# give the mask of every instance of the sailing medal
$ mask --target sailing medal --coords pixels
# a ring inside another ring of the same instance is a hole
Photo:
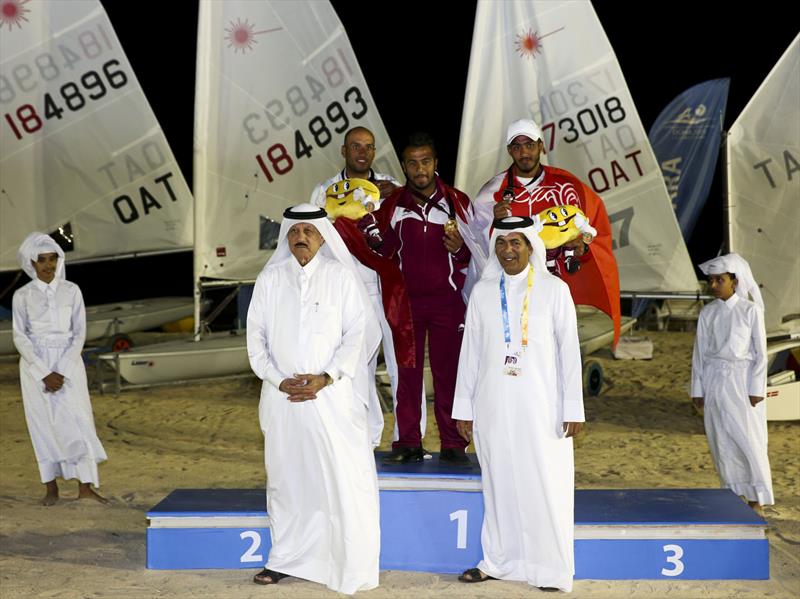
[[[451,218],[445,223],[444,228],[445,234],[450,235],[454,235],[457,231],[457,224],[455,219]]]
[[[517,377],[521,375],[521,352],[506,354],[504,361],[503,374],[507,376]]]

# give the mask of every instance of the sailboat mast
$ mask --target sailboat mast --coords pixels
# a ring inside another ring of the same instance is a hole
[[[725,200],[723,213],[724,225],[723,253],[729,253],[733,251],[732,246],[732,214],[733,204],[731,179],[732,175],[732,169],[730,161],[730,131],[723,130],[724,141],[723,148],[723,154],[724,158],[723,163],[725,171],[723,179],[724,195]]]
[[[200,2],[198,19],[198,40],[196,70],[195,119],[194,127],[195,135],[195,147],[193,167],[193,187],[195,202],[193,214],[194,218],[193,288],[194,302],[194,340],[199,342],[202,330],[201,316],[202,292],[200,281],[202,270],[202,254],[199,250],[202,246],[202,234],[204,230],[205,208],[208,197],[208,186],[206,180],[206,171],[208,159],[208,150],[206,145],[208,141],[209,111],[210,106],[209,97],[211,92],[209,74],[211,70],[206,67],[211,63],[212,45],[209,41],[211,37],[211,8],[209,2]]]

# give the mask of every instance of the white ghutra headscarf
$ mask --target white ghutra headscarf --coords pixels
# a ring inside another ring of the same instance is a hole
[[[507,235],[511,233],[522,233],[531,244],[532,250],[529,257],[529,261],[536,273],[548,273],[545,261],[546,250],[544,244],[539,235],[542,226],[537,219],[532,219],[528,217],[511,216],[495,220],[489,246],[489,250],[491,255],[481,275],[481,280],[499,277],[504,271],[494,249],[498,237]]]
[[[290,259],[295,260],[291,252],[287,238],[288,231],[294,225],[300,223],[308,223],[313,225],[318,231],[325,241],[319,249],[317,253],[339,262],[352,272],[356,281],[362,301],[366,320],[365,333],[365,342],[368,357],[377,349],[382,336],[379,321],[352,256],[341,237],[328,218],[325,210],[317,206],[308,203],[304,203],[288,208],[284,211],[276,249],[265,265],[263,271],[271,265],[276,265]]]
[[[57,253],[58,259],[54,280],[65,280],[64,250],[48,235],[38,232],[33,232],[27,236],[20,246],[17,254],[19,263],[22,269],[31,279],[36,280],[37,275],[31,261],[35,262],[40,254]]]
[[[730,253],[705,262],[698,265],[699,269],[706,275],[717,275],[727,273],[734,274],[738,282],[735,288],[735,293],[745,299],[750,295],[753,302],[764,311],[764,304],[760,289],[754,278],[748,262],[738,254],[734,253]]]

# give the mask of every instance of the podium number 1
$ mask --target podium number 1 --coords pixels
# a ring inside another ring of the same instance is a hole
[[[457,519],[457,549],[466,549],[467,545],[467,536],[468,514],[467,510],[459,510],[449,514],[451,522]]]
[[[666,561],[674,565],[673,569],[662,568],[661,573],[664,576],[671,576],[669,577],[679,576],[684,570],[684,563],[680,560],[683,556],[683,550],[681,546],[676,544],[663,545],[663,552],[672,552],[672,555],[666,556]]]
[[[251,545],[247,551],[240,557],[240,562],[244,563],[255,562],[263,562],[264,560],[261,554],[257,554],[255,553],[259,548],[261,544],[261,537],[259,533],[255,531],[245,531],[240,533],[240,539],[251,539]]]

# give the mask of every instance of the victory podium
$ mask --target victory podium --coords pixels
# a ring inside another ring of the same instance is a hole
[[[575,496],[575,579],[769,579],[769,545],[764,533],[767,523],[727,489],[650,489],[642,490],[577,490]],[[473,462],[472,468],[454,468],[439,464],[437,454],[420,464],[382,465],[377,453],[381,511],[381,569],[421,571],[454,574],[475,566],[482,556],[480,538],[483,510],[480,470],[473,454],[468,454]],[[258,568],[264,565],[270,546],[269,521],[265,506],[265,489],[177,489],[147,513],[147,567],[154,569]]]

